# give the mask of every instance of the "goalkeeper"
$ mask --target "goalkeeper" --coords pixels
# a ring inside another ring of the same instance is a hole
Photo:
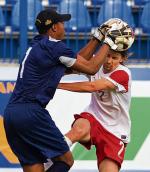
[[[129,114],[129,110],[131,98],[131,75],[130,70],[123,64],[127,59],[127,51],[115,51],[111,49],[108,53],[104,63],[100,68],[98,72],[93,76],[88,76],[89,81],[85,82],[65,83],[60,83],[58,88],[70,91],[77,92],[87,93],[87,92],[91,93],[91,102],[84,110],[81,114],[74,114],[75,120],[73,123],[71,129],[65,136],[68,144],[70,147],[73,143],[78,142],[88,149],[90,149],[93,144],[96,148],[97,162],[98,168],[100,172],[117,172],[120,170],[124,157],[125,151],[127,144],[130,140],[130,133],[131,123]]]

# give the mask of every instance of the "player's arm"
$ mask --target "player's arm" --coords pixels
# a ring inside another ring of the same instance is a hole
[[[102,90],[114,90],[116,87],[112,82],[104,78],[94,81],[90,82],[86,81],[88,82],[82,82],[66,83],[60,83],[58,86],[59,90],[60,89],[76,92],[94,92]]]
[[[95,52],[97,47],[100,45],[100,41],[97,41],[99,40],[93,37],[88,43],[89,44],[85,44],[87,45],[81,49],[81,50],[77,53],[85,59],[88,60],[92,57]]]
[[[72,69],[77,71],[83,73],[91,75],[93,75],[98,72],[99,69],[103,63],[110,49],[116,50],[118,46],[118,45],[115,44],[115,39],[109,34],[108,34],[105,36],[104,43],[99,49],[95,56],[93,58],[93,54],[92,57],[91,56],[90,60],[86,60],[85,58],[80,55],[77,56],[77,59],[72,59],[61,57],[63,58],[59,60],[64,64],[68,64],[66,66],[71,68]],[[119,32],[116,28],[111,28],[111,31],[115,31],[117,30]],[[95,41],[99,42],[98,41],[97,39],[93,39],[94,43]]]
[[[82,73],[87,73],[85,74],[93,75],[98,72],[99,69],[103,63],[110,49],[110,46],[106,45],[108,44],[103,44],[101,48],[98,51],[94,57],[90,57],[92,58],[89,60],[84,59],[82,56],[78,56],[76,60],[72,66],[70,67],[74,70],[78,71]]]
[[[90,60],[87,60],[82,57],[83,56],[77,55],[77,57],[75,58],[71,58],[68,56],[61,56],[59,57],[59,61],[66,66],[66,67],[79,72],[81,73],[90,74],[88,75],[93,75],[98,72],[99,69],[103,63],[110,49],[110,46],[106,44],[103,44],[101,48],[98,51],[94,57],[92,56]]]
[[[112,26],[116,21],[116,19],[110,19],[108,20],[104,23],[102,24],[94,30],[94,33],[92,34],[92,38],[87,45],[80,50],[78,54],[84,58],[84,59],[88,60],[92,58],[94,53],[95,53],[96,49],[104,39],[107,32]]]
[[[104,39],[107,32],[113,25],[115,23],[120,20],[117,19],[110,19],[108,20],[95,29],[93,35],[92,33],[92,38],[86,46],[81,49],[81,50],[77,53],[85,59],[88,60],[92,57],[96,50],[96,49]]]
[[[96,49],[100,43],[101,42],[97,41],[99,40],[93,37],[84,48],[81,49],[78,53],[77,58],[81,58],[80,59],[81,62],[83,60],[83,64],[81,64],[77,62],[77,65],[79,69],[80,68],[82,68],[82,66],[80,67],[78,65],[79,65],[83,65],[85,63],[86,63],[86,60],[88,60],[94,57],[93,56],[93,55]],[[69,68],[67,69],[65,73],[65,75],[72,74],[78,74],[83,71],[78,71],[78,68],[77,70],[76,71],[76,66],[74,66],[74,67],[71,68],[73,69]],[[85,73],[84,70],[83,72]],[[75,70],[74,68],[75,67]]]
[[[108,33],[105,37],[104,42],[104,44],[100,47],[98,51],[94,57],[92,56],[89,61],[83,58],[83,57],[79,55],[77,56],[77,60],[75,61],[74,62],[72,66],[70,67],[74,70],[78,70],[77,71],[91,75],[93,75],[98,72],[99,69],[103,63],[110,49],[110,48],[114,50],[116,50],[118,46],[118,45],[115,44],[115,39],[109,34]],[[113,30],[114,29],[114,31],[119,31],[115,28],[112,28],[111,29],[112,32]],[[93,40],[97,41],[99,40],[95,39]]]

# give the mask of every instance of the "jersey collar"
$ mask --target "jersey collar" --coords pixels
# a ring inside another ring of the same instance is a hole
[[[62,40],[59,40],[55,39],[50,36],[49,35],[49,40],[52,41],[57,42]]]

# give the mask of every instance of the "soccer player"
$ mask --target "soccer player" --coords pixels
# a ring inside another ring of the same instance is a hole
[[[64,22],[70,20],[71,16],[70,14],[60,14],[53,10],[49,9],[40,12],[37,16],[35,24],[39,34],[33,38],[20,66],[15,89],[5,110],[4,119],[4,125],[8,142],[12,150],[17,156],[24,171],[25,172],[44,172],[44,167],[43,163],[47,162],[47,159],[53,159],[53,164],[49,170],[49,172],[67,172],[73,164],[73,157],[65,140],[63,135],[56,126],[48,112],[45,108],[49,101],[53,98],[60,79],[68,68],[88,74],[95,74],[103,62],[110,48],[111,47],[118,48],[107,34],[105,42],[98,51],[94,58],[90,58],[90,60],[85,60],[92,56],[103,37],[101,29],[97,30],[87,45],[77,53],[75,53],[62,42],[65,34],[64,26]]]
[[[90,81],[83,82],[67,83],[60,83],[57,88],[77,92],[91,92],[91,101],[89,105],[81,114],[74,115],[75,121],[73,122],[71,130],[66,134],[67,141],[69,146],[76,142],[78,142],[84,146],[88,149],[90,149],[91,145],[95,145],[96,149],[97,161],[98,168],[100,172],[118,172],[120,168],[124,158],[125,150],[127,144],[130,140],[130,133],[131,123],[129,114],[129,110],[131,97],[131,74],[129,69],[125,65],[124,67],[124,62],[127,58],[127,51],[119,52],[110,50],[104,63],[100,69],[95,75],[90,77]]]

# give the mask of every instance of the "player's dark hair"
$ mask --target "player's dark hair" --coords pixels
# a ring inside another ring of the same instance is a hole
[[[120,63],[120,64],[124,65],[125,61],[127,61],[129,54],[128,56],[128,51],[127,50],[123,51],[118,51],[112,50],[115,52],[121,54],[123,60],[124,61]]]
[[[120,53],[123,57],[127,57],[128,56],[128,52],[126,51],[121,51]]]
[[[123,59],[123,62],[120,63],[123,65],[124,65],[124,62],[127,61],[128,57],[128,51],[126,50],[127,51],[123,51],[119,52],[121,55]]]
[[[49,29],[42,28],[38,28],[37,26],[37,29],[40,35],[41,34],[46,34],[48,30]]]

